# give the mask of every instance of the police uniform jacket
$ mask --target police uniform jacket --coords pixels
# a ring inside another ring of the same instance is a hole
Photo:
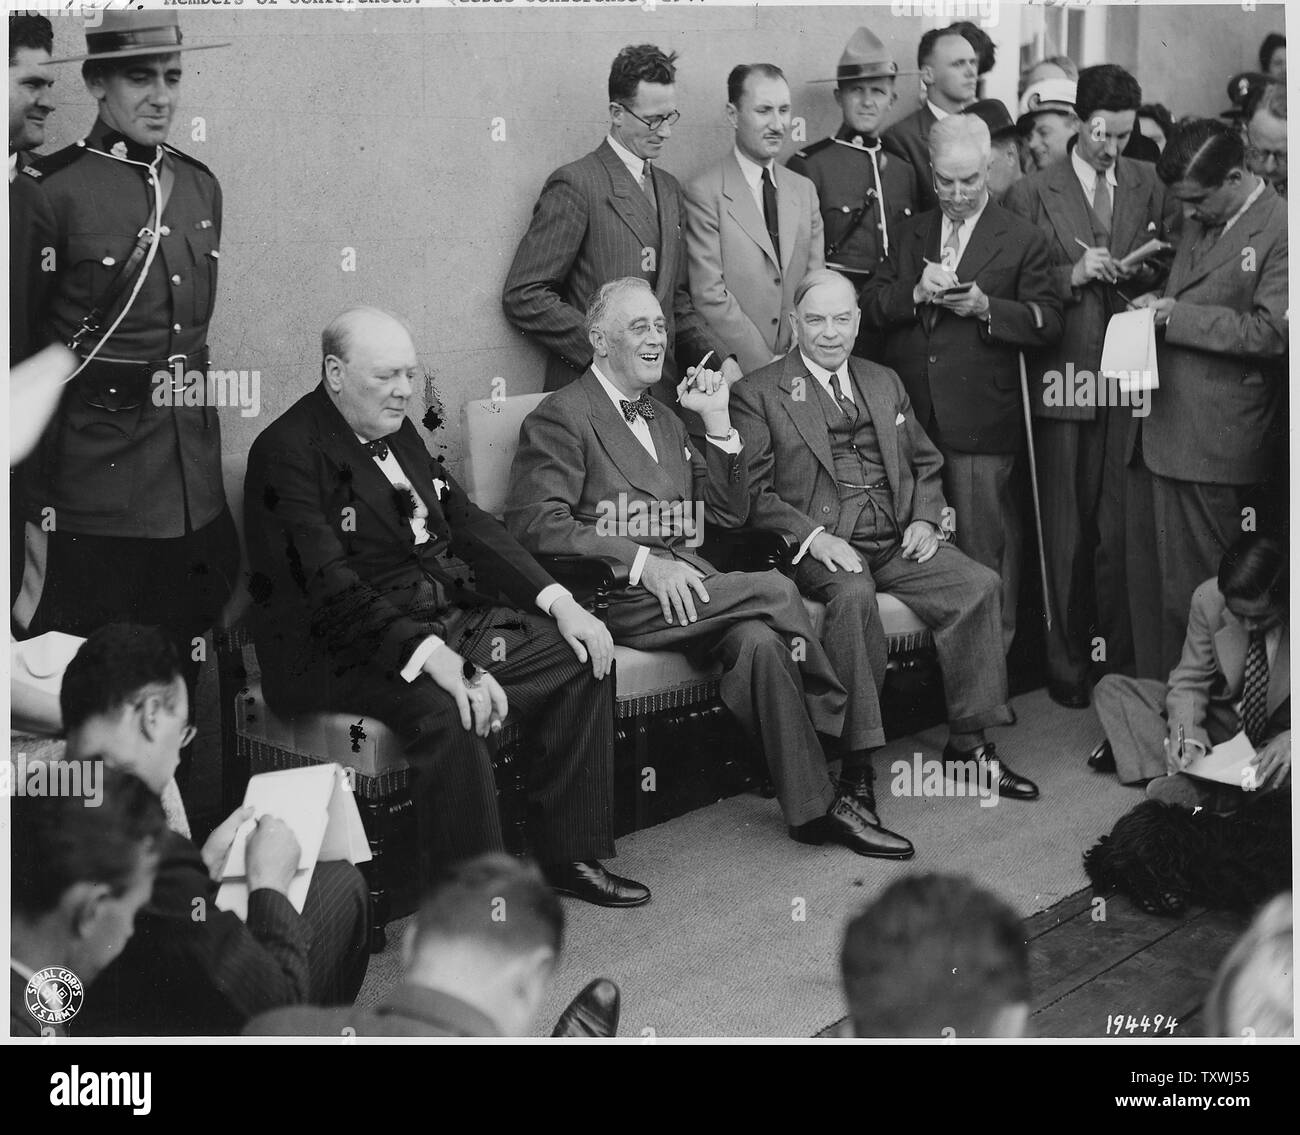
[[[224,507],[217,410],[197,403],[191,381],[190,402],[150,377],[180,361],[184,372],[206,371],[206,342],[216,292],[222,213],[221,189],[214,175],[198,161],[164,145],[162,183],[171,187],[162,218],[160,246],[135,303],[94,359],[70,384],[38,451],[22,493],[27,518],[40,522],[52,507],[59,531],[89,535],[154,538],[178,537],[214,521]],[[101,300],[122,261],[130,255],[140,229],[152,223],[155,197],[144,165],[155,159],[156,150],[131,143],[100,120],[83,141],[38,161],[21,175],[39,181],[54,219],[53,269],[56,276],[41,310],[33,314],[38,342],[69,341],[89,310]],[[120,314],[131,288],[106,309],[101,327],[79,346],[84,357]],[[114,367],[115,360],[142,364],[137,368]]]

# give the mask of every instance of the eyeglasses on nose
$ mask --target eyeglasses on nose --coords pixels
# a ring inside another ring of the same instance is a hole
[[[665,115],[653,116],[649,119],[641,117],[624,104],[619,103],[621,107],[653,132],[658,130],[665,125],[672,126],[681,118],[681,111],[675,110]]]

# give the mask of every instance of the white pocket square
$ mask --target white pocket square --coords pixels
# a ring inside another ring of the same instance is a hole
[[[905,415],[900,412],[897,416],[895,422],[895,426],[904,424],[905,420]]]

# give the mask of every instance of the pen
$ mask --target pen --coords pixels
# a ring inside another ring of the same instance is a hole
[[[1092,246],[1088,244],[1081,239],[1076,237],[1074,242],[1086,251],[1091,250]]]
[[[701,359],[696,365],[696,373],[697,375],[703,370],[704,365],[715,352],[711,348]]]

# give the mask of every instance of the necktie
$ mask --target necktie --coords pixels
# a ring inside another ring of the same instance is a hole
[[[1267,721],[1266,700],[1269,681],[1269,673],[1264,630],[1251,631],[1244,672],[1241,716],[1243,728],[1252,745],[1258,746],[1263,736]]]
[[[1112,213],[1112,204],[1109,186],[1105,177],[1099,173],[1096,178],[1092,204],[1092,208],[1100,227],[1099,235],[1105,237],[1108,242],[1111,233]]]
[[[632,425],[638,415],[649,421],[655,418],[655,410],[652,400],[645,394],[635,401],[620,400],[619,404],[627,422]]]
[[[649,161],[644,161],[643,168],[640,184],[643,191],[648,199],[653,211],[657,212],[657,202],[651,170],[651,166]]]
[[[942,264],[951,271],[955,273],[960,257],[960,244],[959,235],[964,222],[963,218],[950,221],[951,229],[942,249],[941,260]]]
[[[762,175],[762,189],[763,207],[765,223],[778,264],[781,259],[776,191],[769,167],[764,167]]]
[[[848,377],[836,373],[831,375],[830,384],[833,395],[841,410],[850,421],[855,421],[857,417],[857,410],[856,403],[848,396],[847,389]]]
[[[389,453],[389,447],[385,439],[380,439],[364,443],[364,447],[369,455],[381,461],[386,460]]]

